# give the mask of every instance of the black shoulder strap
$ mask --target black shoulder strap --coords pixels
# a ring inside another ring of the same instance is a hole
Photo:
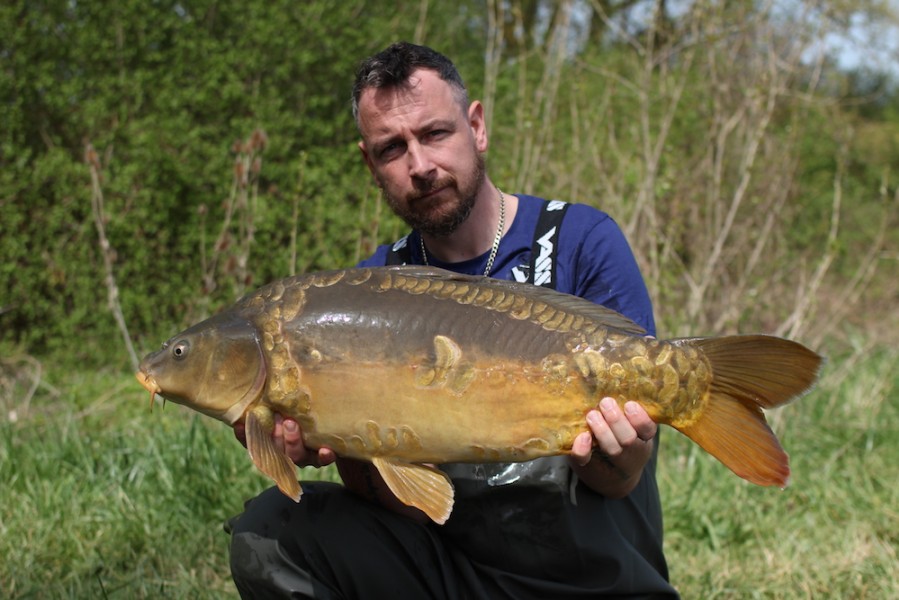
[[[386,266],[397,265],[412,264],[411,254],[411,250],[409,246],[409,236],[412,234],[408,234],[393,244],[387,254],[386,261]]]
[[[545,201],[540,213],[534,235],[530,263],[528,282],[535,285],[555,289],[556,283],[556,267],[561,225],[569,204],[558,200]],[[411,250],[409,244],[410,233],[393,244],[386,256],[386,266],[395,265],[412,264]]]
[[[555,289],[556,285],[556,269],[560,232],[563,219],[569,205],[565,202],[557,200],[550,200],[545,202],[544,206],[540,213],[534,235],[529,272],[529,282],[535,285]]]

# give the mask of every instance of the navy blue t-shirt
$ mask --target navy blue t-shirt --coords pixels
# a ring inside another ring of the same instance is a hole
[[[652,306],[646,288],[630,247],[619,227],[608,214],[586,205],[573,204],[569,207],[560,232],[557,265],[556,290],[585,298],[621,313],[642,326],[651,335],[656,335]],[[543,203],[542,199],[526,195],[517,195],[519,202],[518,211],[510,228],[502,239],[490,276],[501,279],[522,281],[526,279],[532,250],[534,232]],[[484,273],[489,251],[480,256],[458,263],[444,263],[432,257],[428,261],[431,265],[464,274],[480,275]],[[409,243],[413,264],[423,264],[419,233],[413,232],[397,243]],[[383,266],[392,245],[381,245],[370,258],[361,262],[358,266]]]
[[[452,517],[439,530],[451,551],[462,578],[472,590],[485,597],[535,598],[561,598],[600,595],[678,598],[668,581],[667,565],[662,550],[662,515],[655,475],[655,452],[636,488],[625,499],[606,499],[578,481],[565,457],[550,457],[519,463],[452,464],[439,466],[452,477],[457,495]],[[651,302],[631,249],[616,222],[606,213],[585,205],[572,204],[568,209],[559,234],[555,286],[558,291],[580,296],[624,314],[655,336],[655,326]],[[517,214],[498,249],[491,275],[500,279],[525,281],[528,273],[535,231],[544,200],[520,194]],[[482,275],[490,252],[470,260],[450,265],[429,257],[430,265],[465,274]],[[412,263],[423,264],[419,234],[414,231],[394,245],[408,244]],[[384,245],[358,266],[385,266],[391,245]]]

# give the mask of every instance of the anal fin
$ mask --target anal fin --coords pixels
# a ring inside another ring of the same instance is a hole
[[[274,481],[282,493],[298,503],[302,494],[302,489],[297,479],[295,465],[281,450],[276,447],[272,439],[272,433],[274,425],[274,414],[267,408],[260,405],[248,412],[245,421],[245,427],[247,446],[251,458],[257,469]]]
[[[788,485],[790,471],[787,455],[766,422],[763,412],[759,407],[751,407],[728,396],[713,394],[704,412],[695,422],[683,427],[673,423],[674,427],[689,437],[740,477],[757,485],[784,487]]]
[[[376,457],[372,461],[387,485],[396,497],[405,504],[420,509],[437,524],[444,524],[449,517],[454,503],[454,490],[449,477],[441,471],[433,467]]]

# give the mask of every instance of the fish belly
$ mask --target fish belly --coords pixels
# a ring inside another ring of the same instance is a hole
[[[594,405],[578,377],[549,376],[541,369],[513,362],[486,365],[468,365],[463,369],[438,374],[427,364],[385,365],[333,365],[304,371],[303,382],[309,393],[309,418],[313,426],[307,426],[306,439],[311,446],[328,446],[344,456],[367,459],[376,456],[397,458],[411,462],[435,462],[523,461],[538,457],[569,452],[575,435],[586,430],[585,413]]]

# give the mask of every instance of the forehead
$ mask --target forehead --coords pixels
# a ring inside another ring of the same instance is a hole
[[[364,136],[382,132],[398,119],[405,121],[415,117],[424,118],[457,118],[463,113],[450,84],[442,80],[436,72],[428,69],[419,69],[414,71],[403,85],[380,88],[368,88],[363,91],[359,100],[359,121]]]

